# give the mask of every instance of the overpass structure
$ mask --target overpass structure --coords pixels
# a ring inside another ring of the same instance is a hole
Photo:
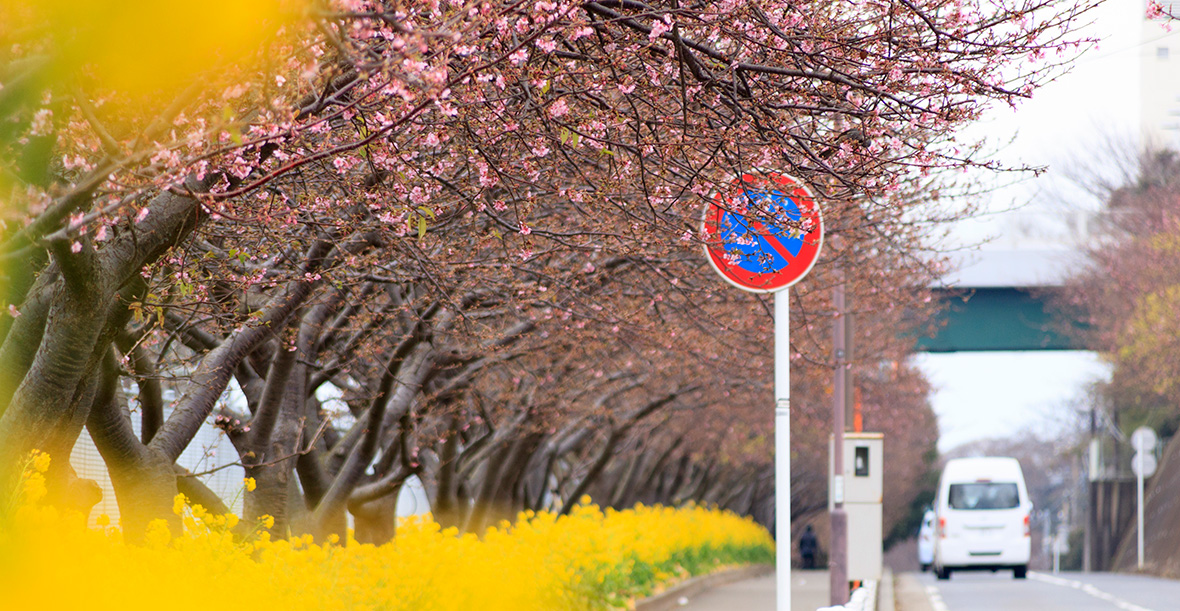
[[[1064,279],[1082,264],[1077,252],[1060,250],[1012,250],[1008,251],[979,251],[966,254],[958,270],[944,277],[934,291],[944,304],[934,335],[918,338],[916,350],[928,352],[1061,350],[1087,350],[1069,330],[1085,328],[1082,321],[1068,319],[1048,304],[1060,291]]]

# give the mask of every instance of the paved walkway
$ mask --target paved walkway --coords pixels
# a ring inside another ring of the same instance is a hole
[[[932,611],[932,607],[924,585],[918,581],[917,573],[905,572],[896,575],[895,584],[896,607],[897,611]]]
[[[678,607],[687,611],[776,611],[776,585],[774,575],[746,580],[718,587],[698,594],[688,599],[685,604]],[[829,573],[825,570],[793,570],[792,574],[791,611],[813,611],[829,604]]]

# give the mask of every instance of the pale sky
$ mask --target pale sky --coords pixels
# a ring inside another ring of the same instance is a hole
[[[1085,404],[1081,399],[1087,386],[1096,380],[1109,378],[1109,368],[1095,353],[1082,351],[1036,352],[926,353],[913,356],[913,362],[925,373],[935,389],[932,402],[940,424],[939,450],[945,452],[972,440],[1008,437],[1023,430],[1031,430],[1044,437],[1055,436],[1075,423],[1074,408]]]
[[[1061,171],[1071,160],[1092,155],[1101,134],[1137,139],[1139,128],[1139,55],[1153,41],[1141,42],[1142,0],[1110,0],[1095,15],[1098,21],[1092,35],[1102,38],[1098,49],[1085,54],[1070,73],[1040,90],[1015,112],[1005,109],[977,128],[991,134],[1012,134],[1016,140],[1000,152],[1001,159],[1051,167],[1047,177],[1008,188],[995,196],[989,208],[996,213],[964,223],[956,227],[953,236],[964,244],[986,242],[981,248],[1001,250],[1020,249],[1068,248],[1075,237],[1063,222],[1062,206],[1045,193],[1060,190]],[[987,353],[919,354],[914,360],[936,387],[931,401],[940,423],[940,450],[945,451],[966,442],[989,437],[1005,437],[1030,429],[1049,436],[1071,417],[1069,406],[1085,394],[1086,387],[1097,379],[1109,377],[1109,369],[1095,354],[1086,352],[1003,352]],[[1020,210],[1000,212],[1024,203]]]

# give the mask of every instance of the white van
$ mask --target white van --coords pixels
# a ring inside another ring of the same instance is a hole
[[[940,479],[935,503],[936,525],[933,566],[938,579],[948,579],[954,570],[989,570],[1012,569],[1016,579],[1025,579],[1031,552],[1030,519],[1032,508],[1019,462],[1015,458],[987,457],[948,460]]]

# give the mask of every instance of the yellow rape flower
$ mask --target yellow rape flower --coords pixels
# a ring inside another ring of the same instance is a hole
[[[183,493],[178,493],[174,498],[172,513],[179,516],[184,514],[187,504],[187,499]]]
[[[240,522],[235,514],[212,515],[178,495],[173,506],[184,519],[184,531],[171,531],[162,519],[149,524],[145,546],[127,545],[104,529],[88,530],[81,517],[71,517],[28,500],[10,523],[0,523],[0,564],[6,555],[22,561],[2,565],[0,581],[6,608],[76,608],[138,611],[158,608],[160,600],[179,601],[179,609],[228,608],[276,608],[291,611],[373,609],[399,611],[483,609],[489,611],[590,611],[621,608],[673,582],[727,565],[773,561],[773,544],[767,531],[748,519],[699,505],[676,508],[639,506],[618,512],[585,502],[564,516],[545,511],[525,513],[478,536],[445,529],[428,516],[398,521],[396,540],[379,546],[360,545],[352,538],[317,542],[309,535],[294,536],[290,541],[274,540],[265,529],[244,538],[229,531]],[[229,573],[251,588],[208,588]],[[257,524],[273,529],[274,517],[261,516]],[[24,486],[43,476],[29,468]],[[144,574],[155,575],[146,583],[136,578]],[[109,524],[109,518],[100,515],[99,525]],[[58,588],[63,581],[77,587]]]
[[[36,503],[45,497],[47,493],[46,482],[44,477],[41,472],[35,472],[25,476],[22,486],[22,493],[24,501],[31,504]]]
[[[33,452],[32,463],[35,470],[40,473],[46,473],[49,467],[51,459],[50,455],[46,453],[34,450]]]
[[[150,522],[145,535],[145,541],[149,547],[156,548],[161,548],[168,545],[171,540],[172,536],[166,521],[162,519],[158,519]]]

